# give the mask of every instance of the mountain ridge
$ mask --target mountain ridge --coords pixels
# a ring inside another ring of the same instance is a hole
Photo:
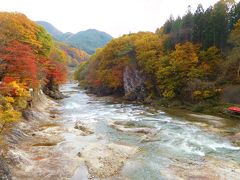
[[[67,43],[68,44],[73,47],[81,49],[85,51],[89,54],[93,54],[96,50],[97,48],[101,48],[105,46],[107,43],[113,39],[113,37],[107,33],[103,31],[100,31],[96,29],[93,29],[93,28],[82,31],[75,33],[68,32],[64,33],[56,28],[55,26],[48,22],[44,21],[36,21],[37,23],[45,28],[49,34],[51,34],[56,40]]]
[[[36,21],[37,24],[42,26],[46,29],[48,33],[52,35],[53,37],[58,36],[64,34],[63,32],[58,29],[50,23],[45,21]]]

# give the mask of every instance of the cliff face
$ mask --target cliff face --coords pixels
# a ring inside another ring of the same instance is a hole
[[[144,85],[145,79],[145,78],[141,72],[139,70],[136,65],[132,66],[127,66],[124,71],[123,75],[124,89],[125,98],[128,100],[144,100],[146,96],[146,90]]]

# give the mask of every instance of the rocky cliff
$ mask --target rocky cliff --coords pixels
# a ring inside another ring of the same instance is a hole
[[[124,71],[123,75],[124,89],[125,98],[128,100],[144,100],[146,96],[146,92],[144,84],[145,78],[141,72],[139,70],[136,65],[132,66],[127,66]]]

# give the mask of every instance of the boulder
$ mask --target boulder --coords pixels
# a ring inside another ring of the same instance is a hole
[[[94,133],[93,130],[92,130],[84,124],[81,122],[77,122],[76,121],[75,126],[74,128],[80,130],[81,131],[81,135],[85,136],[90,135]]]

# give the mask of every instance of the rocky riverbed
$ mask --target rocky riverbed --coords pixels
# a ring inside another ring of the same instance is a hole
[[[240,149],[237,143],[240,130],[239,123],[232,120],[198,114],[193,114],[186,112],[165,112],[148,107],[120,102],[111,97],[105,97],[101,98],[88,95],[74,84],[68,84],[62,87],[62,91],[67,98],[56,102],[48,99],[42,94],[37,104],[27,113],[28,120],[22,121],[12,135],[8,137],[9,145],[8,158],[9,166],[13,179],[70,179],[74,180],[85,179],[150,179],[239,179],[240,173]]]

